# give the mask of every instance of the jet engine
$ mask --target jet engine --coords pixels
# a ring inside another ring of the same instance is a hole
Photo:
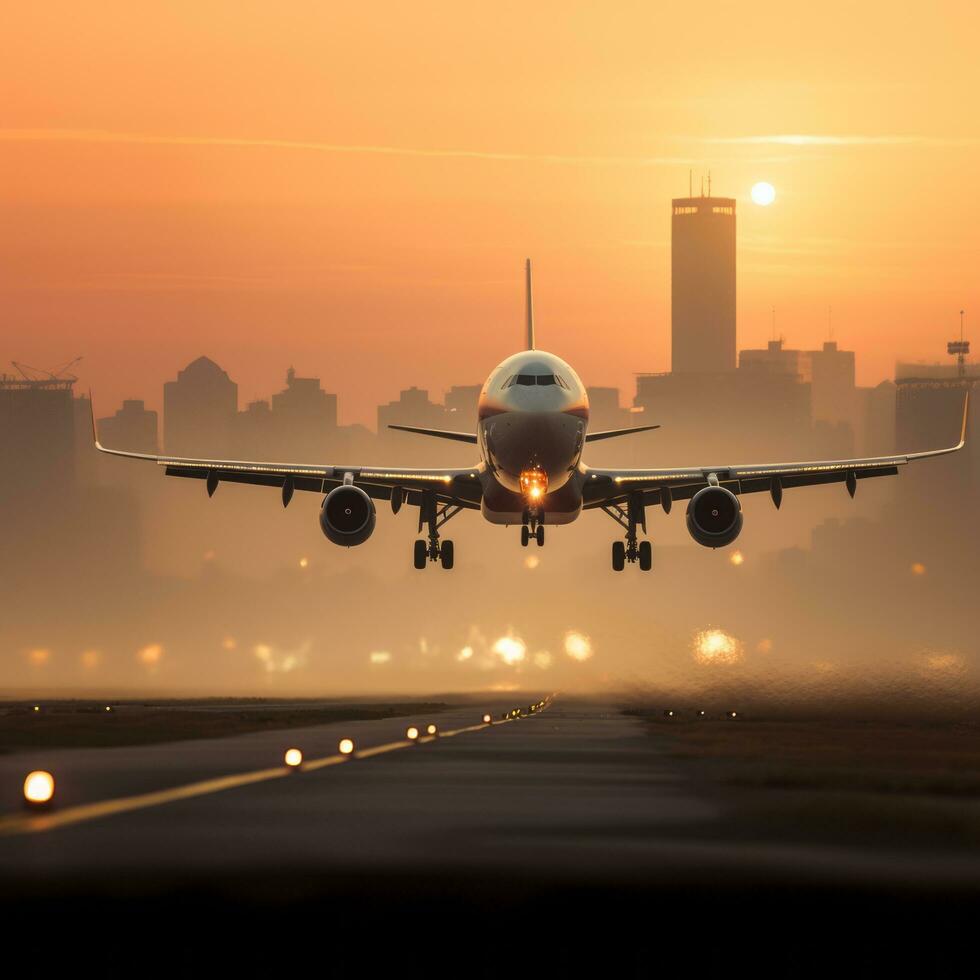
[[[743,525],[743,517],[737,496],[730,491],[720,486],[708,486],[697,492],[689,501],[686,517],[689,532],[696,542],[706,547],[717,548],[729,545],[738,537]]]
[[[364,490],[353,485],[342,485],[332,490],[324,499],[319,516],[319,523],[324,534],[334,544],[350,547],[361,544],[369,538],[374,530],[376,522],[376,511],[373,501]]]

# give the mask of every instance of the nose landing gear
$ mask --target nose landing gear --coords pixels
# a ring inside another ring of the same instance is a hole
[[[618,504],[605,505],[602,509],[626,530],[625,540],[614,541],[612,545],[612,569],[618,572],[623,570],[627,562],[631,564],[638,563],[641,571],[650,571],[652,567],[652,546],[649,540],[638,541],[637,532],[638,524],[646,533],[645,511],[641,493],[633,493],[627,500],[627,506],[625,510]]]
[[[542,517],[535,512],[530,510],[525,510],[524,515],[523,524],[521,530],[521,543],[522,547],[527,547],[533,538],[539,547],[543,547],[545,542],[545,533]]]

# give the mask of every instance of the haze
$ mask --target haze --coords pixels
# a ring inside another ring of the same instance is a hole
[[[739,200],[739,342],[758,347],[776,327],[796,347],[817,347],[830,330],[858,355],[860,384],[890,376],[895,358],[936,360],[962,309],[977,309],[978,198],[969,192],[980,162],[980,127],[969,99],[979,80],[974,45],[980,21],[975,4],[943,3],[918,16],[897,16],[892,5],[832,3],[804,11],[764,2],[663,9],[644,4],[379,4],[370,10],[321,4],[22,5],[7,12],[0,84],[6,94],[2,118],[0,296],[19,359],[50,368],[82,353],[81,379],[107,408],[134,394],[158,408],[161,384],[199,352],[215,358],[241,384],[241,403],[275,389],[288,362],[339,394],[343,422],[373,422],[373,408],[410,382],[439,392],[452,383],[475,383],[518,342],[521,311],[520,260],[528,253],[536,259],[541,343],[579,365],[586,383],[632,388],[631,371],[668,367],[668,201],[711,170],[714,190]],[[769,209],[751,205],[748,190],[759,179],[774,184],[778,199]]]

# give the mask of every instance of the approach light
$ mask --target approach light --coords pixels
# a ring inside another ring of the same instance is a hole
[[[426,726],[426,734],[430,736],[436,736],[438,732],[437,724],[431,723]]]
[[[354,741],[349,738],[343,738],[338,745],[338,751],[344,755],[350,755],[354,750]]]
[[[33,711],[35,712],[39,712],[40,710],[40,706],[36,705],[33,707]]]
[[[31,771],[25,779],[23,789],[25,805],[32,807],[45,807],[51,803],[54,793],[54,778],[48,771]]]
[[[303,755],[300,749],[296,748],[289,748],[284,755],[284,761],[287,766],[294,768],[300,766],[303,760]]]
[[[670,709],[668,709],[664,711],[664,716],[668,718],[670,718],[674,716],[674,711]]]
[[[106,712],[110,712],[112,711],[112,707],[110,706],[106,706],[105,709]]]
[[[492,724],[492,717],[490,713],[486,713],[482,716],[482,720],[484,724]]]
[[[406,731],[406,738],[413,741],[419,739],[419,729],[414,726],[409,726]]]
[[[731,719],[735,719],[737,716],[737,712],[733,710],[733,711],[728,712],[728,717]]]
[[[699,717],[704,717],[705,715],[705,711],[703,710],[699,710],[698,715],[699,713]]]

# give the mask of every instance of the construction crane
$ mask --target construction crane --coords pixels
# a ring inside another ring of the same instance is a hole
[[[33,367],[17,361],[10,361],[23,380],[16,379],[18,377],[4,375],[0,376],[6,386],[21,387],[25,388],[29,387],[51,389],[71,389],[72,385],[78,380],[76,376],[66,373],[81,361],[82,357],[78,356],[55,371],[50,371]]]

